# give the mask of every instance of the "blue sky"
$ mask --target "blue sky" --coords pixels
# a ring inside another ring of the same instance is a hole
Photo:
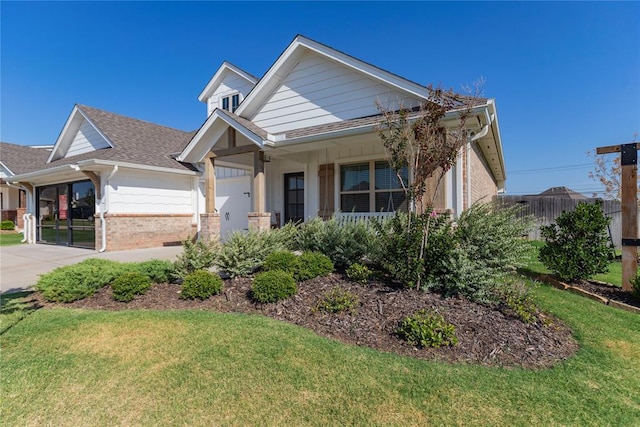
[[[587,176],[594,163],[585,153],[599,146],[630,142],[640,127],[640,2],[623,3],[397,2],[314,3],[310,2],[235,2],[98,2],[1,2],[0,7],[0,140],[25,145],[54,144],[75,102],[185,130],[197,129],[206,117],[206,106],[196,98],[224,59],[260,77],[299,33],[416,82],[457,88],[485,77],[484,96],[496,98],[507,170],[507,193],[512,194],[538,193],[552,186],[565,185],[589,195],[600,187]]]

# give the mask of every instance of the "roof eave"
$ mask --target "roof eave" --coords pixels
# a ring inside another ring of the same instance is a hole
[[[219,81],[222,77],[225,71],[229,70],[233,72],[242,77],[254,85],[258,82],[258,79],[247,72],[232,64],[226,61],[224,61],[202,91],[198,97],[199,102],[206,102],[208,97],[212,94],[209,93],[220,83]]]

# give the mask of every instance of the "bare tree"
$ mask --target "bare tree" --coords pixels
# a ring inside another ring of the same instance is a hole
[[[594,159],[594,170],[589,172],[589,178],[603,185],[604,190],[603,195],[605,199],[616,200],[620,201],[622,192],[621,181],[622,172],[621,157],[618,153],[610,163],[604,155],[597,155],[595,151],[590,151],[586,154]],[[635,143],[638,135],[637,132],[634,136],[633,142]],[[640,184],[637,189],[640,196]],[[597,197],[597,193],[593,193],[593,197]]]

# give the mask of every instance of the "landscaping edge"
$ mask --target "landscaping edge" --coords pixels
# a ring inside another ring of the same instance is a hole
[[[582,289],[578,287],[572,286],[556,279],[556,278],[548,274],[540,274],[537,279],[550,285],[562,290],[565,290],[579,294],[599,302],[631,312],[640,314],[640,308],[618,301],[609,299],[588,291]],[[608,286],[613,286],[607,283],[598,281],[591,281],[595,283]]]

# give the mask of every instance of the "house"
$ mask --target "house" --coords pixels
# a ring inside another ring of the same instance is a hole
[[[4,221],[8,220],[13,221],[20,230],[23,226],[22,219],[26,209],[26,191],[18,186],[12,185],[6,181],[17,174],[21,174],[35,170],[42,166],[47,157],[52,146],[46,146],[32,147],[0,142],[0,219]]]
[[[334,214],[368,216],[406,208],[406,201],[386,160],[385,151],[375,130],[381,119],[376,100],[392,109],[400,105],[408,108],[417,107],[430,97],[427,88],[305,37],[297,36],[260,79],[226,61],[222,64],[197,98],[206,105],[207,117],[202,126],[194,132],[182,131],[76,104],[50,154],[39,169],[12,176],[9,181],[26,188],[31,228],[36,232],[32,241],[113,250],[174,244],[187,237],[215,238],[235,229],[267,228],[319,216],[326,218]],[[436,208],[460,213],[475,201],[497,195],[504,188],[505,170],[495,100],[482,98],[473,108],[467,131],[472,134],[436,198]],[[455,112],[445,117],[445,121],[457,119]]]

